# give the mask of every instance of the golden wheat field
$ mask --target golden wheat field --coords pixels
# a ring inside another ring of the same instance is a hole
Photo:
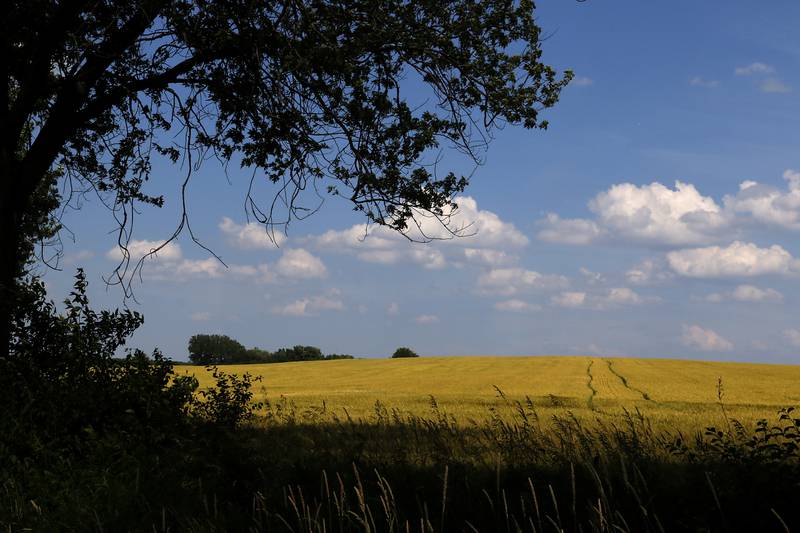
[[[296,406],[298,413],[324,406],[328,414],[368,419],[375,413],[376,401],[391,410],[425,416],[432,413],[433,397],[439,409],[466,423],[509,408],[509,401],[531,399],[542,419],[568,410],[583,419],[610,418],[638,409],[654,426],[689,431],[701,430],[708,425],[723,423],[726,415],[748,424],[760,418],[772,418],[781,407],[800,406],[800,366],[623,358],[546,356],[529,357],[424,357],[412,359],[363,359],[251,365],[226,365],[220,368],[227,373],[243,374],[247,372],[262,379],[254,387],[256,400],[277,404],[285,400]],[[178,372],[192,373],[199,379],[201,388],[211,385],[211,375],[202,367],[178,367]]]

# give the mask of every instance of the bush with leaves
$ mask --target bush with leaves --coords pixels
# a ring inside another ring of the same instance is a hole
[[[254,378],[251,374],[246,373],[240,376],[224,372],[213,366],[206,369],[212,373],[216,386],[199,392],[202,399],[194,404],[194,413],[204,419],[224,427],[235,428],[253,417],[256,410],[261,408],[262,404],[252,402],[253,395],[252,388],[253,383],[261,380],[261,376]]]
[[[51,441],[85,432],[124,428],[129,432],[155,425],[172,425],[184,419],[198,382],[191,376],[174,376],[172,365],[157,350],[150,358],[140,351],[128,352],[122,360],[115,357],[116,352],[124,346],[127,338],[144,322],[142,316],[129,310],[96,312],[89,307],[85,274],[79,269],[72,294],[65,302],[65,313],[59,314],[54,304],[47,300],[44,286],[38,279],[31,279],[20,284],[20,300],[14,311],[10,357],[0,360],[0,400],[9,413],[13,413],[17,428],[23,428]]]

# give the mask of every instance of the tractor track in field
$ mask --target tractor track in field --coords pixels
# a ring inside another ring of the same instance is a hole
[[[598,392],[594,387],[593,380],[594,382],[594,377],[591,372],[592,367],[594,363],[594,359],[590,360],[586,370],[587,375],[588,379],[587,382],[587,386],[590,390],[590,394],[587,400],[587,404],[590,410],[597,411],[597,409],[594,405],[594,399]]]
[[[658,403],[651,398],[647,392],[635,387],[631,386],[628,381],[626,377],[615,369],[611,361],[605,358],[604,361],[607,365],[610,372],[618,378],[625,388],[637,393],[645,400],[651,402]]]

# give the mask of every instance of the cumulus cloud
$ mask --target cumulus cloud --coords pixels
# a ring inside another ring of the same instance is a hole
[[[426,324],[433,324],[439,322],[439,317],[435,315],[425,314],[415,316],[414,320],[416,323],[425,325]]]
[[[274,248],[283,244],[286,240],[286,236],[281,232],[271,231],[263,225],[254,223],[238,224],[228,217],[223,217],[219,224],[219,228],[228,238],[231,244],[241,249],[249,250]]]
[[[719,243],[738,235],[749,226],[762,225],[800,231],[800,172],[788,168],[783,174],[787,188],[779,188],[752,180],[743,181],[736,193],[726,194],[718,204],[712,197],[702,195],[694,185],[677,181],[673,189],[656,182],[640,186],[628,183],[617,184],[596,195],[587,205],[596,217],[565,219],[552,212],[537,222],[540,228],[537,234],[538,240],[575,245],[586,245],[601,241],[615,240],[661,247],[676,247],[695,246]]]
[[[193,321],[209,321],[211,318],[211,313],[209,312],[195,312],[190,315],[190,319]]]
[[[537,234],[537,239],[548,242],[575,245],[583,245],[590,244],[603,234],[602,230],[595,222],[587,219],[563,219],[554,213],[548,213],[544,219],[539,221],[538,225],[543,228]]]
[[[711,329],[706,329],[696,325],[683,325],[683,332],[681,338],[681,342],[686,346],[708,352],[714,352],[729,351],[733,349],[733,344],[729,341]]]
[[[182,258],[182,252],[179,244],[172,242],[164,244],[164,241],[144,240],[131,240],[126,247],[131,263],[137,262],[147,255],[147,259],[154,260],[174,261]],[[116,246],[106,252],[106,257],[115,261],[120,261],[124,258],[126,251]]]
[[[777,290],[769,288],[762,289],[751,285],[740,285],[732,292],[732,298],[735,300],[745,302],[781,302],[784,296]]]
[[[626,305],[634,305],[642,303],[643,299],[636,292],[629,288],[625,287],[618,288],[610,288],[606,297],[606,301],[611,304]]]
[[[765,275],[785,275],[797,272],[800,268],[799,262],[788,252],[779,245],[774,245],[768,248],[760,248],[755,244],[736,241],[726,247],[714,246],[674,251],[667,253],[667,260],[671,269],[678,274],[687,277],[701,278],[746,277]]]
[[[566,287],[569,283],[566,277],[559,275],[550,275],[520,268],[499,268],[490,270],[481,275],[478,280],[479,291],[488,294],[511,295],[530,290],[558,290]]]
[[[444,255],[440,250],[424,245],[417,245],[417,247],[407,250],[385,249],[372,249],[358,253],[357,257],[366,262],[385,264],[396,264],[405,261],[410,261],[426,268],[434,270],[446,267],[446,260]]]
[[[551,299],[551,303],[556,306],[573,308],[583,307],[585,305],[587,294],[584,292],[563,292],[550,298]]]
[[[625,277],[628,282],[634,285],[649,285],[662,282],[672,278],[673,274],[664,270],[661,264],[651,259],[646,259],[630,269],[625,273]]]
[[[541,306],[533,304],[517,299],[512,299],[504,301],[498,302],[494,304],[495,309],[499,311],[522,313],[541,310]]]
[[[565,291],[551,297],[551,304],[559,307],[601,310],[626,306],[631,306],[643,304],[654,299],[643,297],[631,289],[626,287],[615,287],[602,292],[597,293],[575,292]]]
[[[308,279],[325,277],[327,270],[321,260],[303,249],[286,250],[275,265],[264,263],[254,265],[234,264],[223,265],[217,258],[193,259],[184,258],[180,246],[176,243],[170,243],[153,255],[148,255],[162,244],[160,241],[134,240],[128,246],[132,265],[144,256],[143,276],[154,281],[186,281],[192,279],[216,279],[223,278],[269,283],[280,279]],[[117,246],[105,253],[108,258],[117,261],[122,260],[122,253]]]
[[[733,213],[753,221],[794,230],[800,230],[800,173],[788,168],[782,175],[787,184],[787,189],[783,191],[771,186],[754,181],[741,182],[738,194],[725,196],[724,201],[725,207]]]
[[[517,257],[509,252],[527,246],[529,239],[512,224],[502,220],[493,212],[479,209],[476,201],[472,197],[462,196],[454,200],[458,207],[455,211],[447,211],[445,215],[446,227],[437,218],[420,214],[417,218],[418,226],[412,223],[405,236],[384,227],[357,224],[343,230],[331,230],[310,239],[317,248],[354,254],[363,261],[387,264],[410,262],[431,269],[443,268],[449,263],[474,263],[482,265],[496,266],[515,262]],[[432,243],[420,242],[433,239]]]
[[[719,303],[725,301],[752,302],[775,303],[783,301],[783,294],[774,289],[770,288],[762,289],[756,286],[743,284],[738,286],[732,291],[728,293],[713,293],[706,296],[703,300],[713,303]]]
[[[735,68],[734,74],[744,76],[770,74],[775,72],[775,68],[765,63],[759,62],[753,62],[753,63]]]
[[[275,266],[275,271],[286,278],[301,279],[324,278],[327,274],[327,270],[324,264],[321,260],[304,249],[299,248],[295,249],[286,250],[277,262]]]
[[[518,261],[518,257],[501,250],[496,250],[481,248],[465,248],[463,251],[465,257],[468,262],[482,265],[490,267],[499,267],[513,264]]]
[[[317,316],[322,312],[327,311],[342,311],[346,308],[344,304],[338,297],[339,292],[334,290],[325,295],[316,296],[299,299],[283,306],[273,307],[273,313],[288,316],[302,317]]]
[[[537,234],[540,240],[578,245],[590,244],[601,237],[638,242],[655,245],[681,245],[706,243],[714,239],[727,222],[721,208],[712,198],[701,195],[693,185],[677,181],[673,190],[657,182],[640,186],[629,183],[617,184],[599,194],[589,202],[589,208],[597,216],[596,220],[582,219],[561,219],[558,215],[551,213],[538,223],[545,228]]]
[[[617,234],[626,238],[644,242],[674,245],[703,243],[709,241],[713,233],[724,225],[725,221],[720,208],[712,198],[701,195],[693,185],[677,181],[673,190],[659,183],[653,183],[641,186],[625,183],[612,186],[609,190],[598,194],[590,203],[590,209],[597,214],[600,224]]]

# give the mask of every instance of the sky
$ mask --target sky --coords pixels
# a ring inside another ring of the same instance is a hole
[[[543,0],[537,3],[538,22],[547,35],[543,60],[559,69],[573,69],[576,76],[555,108],[544,113],[551,126],[545,131],[509,127],[497,132],[481,166],[474,168],[448,152],[441,165],[473,175],[452,223],[469,229],[467,237],[416,244],[379,228],[365,233],[364,220],[343,200],[328,197],[314,216],[292,223],[276,243],[245,216],[244,199],[250,174],[207,164],[193,176],[188,195],[192,226],[199,239],[225,261],[227,268],[184,235],[145,264],[141,281],[134,283],[135,300],[125,299],[119,287],[104,284],[119,259],[113,217],[89,197],[66,215],[65,249],[60,271],[42,269],[50,296],[57,301],[67,296],[77,266],[87,271],[94,307],[129,307],[144,314],[145,322],[129,344],[149,351],[156,347],[175,360],[187,360],[187,338],[196,333],[225,333],[246,345],[271,350],[296,344],[318,345],[325,353],[347,353],[365,357],[385,357],[399,346],[410,346],[422,355],[593,355],[800,363],[800,43],[795,30],[800,11],[798,2],[672,2]],[[132,252],[147,250],[167,238],[178,221],[178,191],[186,169],[157,167],[157,190],[166,194],[164,209],[142,207],[135,218]],[[442,229],[426,219],[423,226],[435,237]]]

